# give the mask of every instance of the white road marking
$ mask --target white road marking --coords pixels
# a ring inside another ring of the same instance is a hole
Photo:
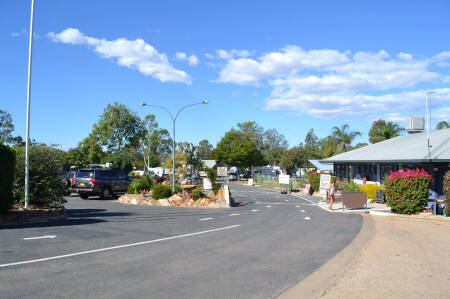
[[[305,211],[306,210],[302,210],[300,211],[304,213]]]
[[[199,219],[199,221],[213,220],[212,219],[214,218],[202,218],[204,219]]]
[[[228,216],[236,216],[241,215],[237,213],[233,213],[235,214],[231,214]]]
[[[301,207],[297,205],[296,208],[297,208]]]
[[[304,217],[305,220],[310,220],[312,218],[308,217]]]
[[[23,240],[29,240],[42,239],[46,239],[48,238],[53,239],[51,238],[56,238],[56,235],[44,235],[46,236],[33,237],[23,238]]]
[[[285,201],[287,202],[290,201],[286,199]]]
[[[265,206],[268,208],[269,208],[272,206],[270,205]]]
[[[255,209],[253,210],[250,211],[252,212],[256,212],[260,210]]]
[[[4,268],[14,266],[34,263],[52,260],[70,257],[92,253],[94,253],[112,250],[141,245],[159,242],[169,240],[176,239],[198,235],[218,231],[230,229],[235,228],[240,226],[239,224],[235,225],[219,228],[203,231],[164,238],[146,241],[116,246],[97,249],[86,251],[73,253],[62,255],[50,257],[24,261],[4,264],[0,264],[0,268]]]
[[[308,199],[303,196],[299,195],[292,195],[298,197],[311,203],[314,205],[318,206],[318,207],[323,209],[324,210],[328,212],[332,212],[334,211],[330,211],[327,207],[323,207],[316,203],[315,203],[312,201]]]

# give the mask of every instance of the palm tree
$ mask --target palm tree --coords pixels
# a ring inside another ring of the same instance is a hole
[[[361,132],[356,131],[348,132],[349,126],[348,124],[345,124],[340,128],[336,126],[332,128],[332,134],[337,140],[340,146],[340,152],[345,152],[347,145],[350,145],[356,136],[362,136]]]
[[[443,121],[439,122],[436,126],[436,130],[447,129],[445,128],[450,128],[450,123],[449,125],[446,121]]]
[[[399,125],[392,122],[391,121],[387,122],[384,120],[380,119],[378,120],[373,122],[372,126],[369,132],[369,140],[371,143],[375,143],[390,139],[396,137],[400,136],[401,132],[405,129],[399,126]]]
[[[328,158],[338,153],[338,143],[335,137],[331,136],[327,136],[326,138],[320,140],[320,155],[322,159]]]

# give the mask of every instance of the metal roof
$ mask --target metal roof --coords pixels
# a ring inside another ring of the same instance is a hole
[[[421,162],[450,162],[450,129],[443,129],[430,132],[430,150],[428,153],[427,142],[427,134],[426,132],[396,137],[388,140],[373,144],[364,147],[340,154],[319,161],[323,163],[351,163],[355,162],[366,163],[389,163],[412,162],[416,163]]]
[[[331,171],[333,170],[333,166],[329,164],[324,164],[322,163],[318,160],[307,160],[319,170],[322,171]]]

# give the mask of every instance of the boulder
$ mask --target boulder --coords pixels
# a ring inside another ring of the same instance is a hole
[[[210,199],[208,198],[201,198],[197,200],[195,204],[198,207],[204,207],[209,205],[210,203]]]
[[[170,206],[170,203],[168,199],[159,199],[158,201],[158,205],[161,206]]]
[[[182,206],[184,205],[184,201],[182,197],[177,194],[173,195],[168,199],[171,205],[174,206]]]
[[[220,188],[217,193],[216,195],[216,199],[225,199],[224,191],[223,188]]]
[[[207,195],[207,197],[211,199],[215,199],[216,197],[213,191],[210,191]]]
[[[149,203],[150,205],[154,206],[158,206],[159,205],[159,201],[154,199],[151,199]]]
[[[195,201],[192,199],[188,199],[185,201],[185,205],[188,207],[194,207],[195,205]]]

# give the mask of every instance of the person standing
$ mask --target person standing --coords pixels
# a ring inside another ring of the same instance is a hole
[[[329,209],[332,210],[333,205],[335,198],[335,182],[331,182],[330,186],[328,190],[330,197],[330,202]]]

